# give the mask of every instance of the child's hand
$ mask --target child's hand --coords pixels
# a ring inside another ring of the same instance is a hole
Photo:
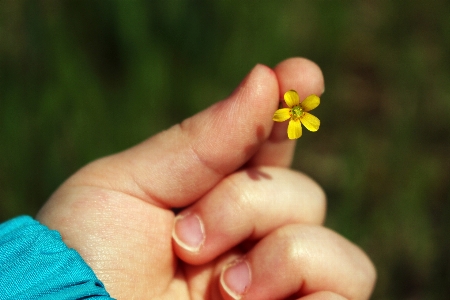
[[[39,213],[38,219],[51,228],[58,230],[69,247],[75,248],[92,268],[112,296],[121,299],[231,299],[243,293],[247,299],[280,299],[293,296],[305,299],[368,299],[375,281],[375,271],[369,259],[361,250],[337,234],[321,226],[325,213],[325,196],[320,187],[305,175],[288,169],[292,159],[295,142],[287,139],[285,123],[273,124],[272,117],[284,92],[290,89],[298,90],[301,98],[313,93],[320,95],[323,90],[323,77],[317,66],[306,60],[297,58],[284,61],[273,70],[261,65],[256,66],[229,98],[126,151],[93,162],[68,179],[55,193]]]

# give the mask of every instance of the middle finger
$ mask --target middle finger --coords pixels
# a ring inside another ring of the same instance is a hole
[[[312,224],[321,224],[325,216],[325,196],[323,190],[311,179],[304,174],[287,169],[272,167],[261,167],[243,170],[227,177],[195,204],[181,212],[176,218],[173,232],[174,248],[177,255],[186,262],[192,264],[202,264],[208,262],[228,250],[246,240],[258,240],[272,231],[282,226],[295,223]]]

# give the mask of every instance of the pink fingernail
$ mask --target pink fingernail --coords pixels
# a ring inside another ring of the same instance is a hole
[[[198,252],[203,244],[205,238],[204,227],[202,222],[200,218],[195,214],[187,213],[189,214],[181,215],[176,217],[173,231],[172,235],[177,244],[189,251],[194,252]]]
[[[226,292],[234,299],[241,299],[242,295],[244,295],[248,289],[251,283],[251,273],[249,265],[247,261],[243,259],[240,259],[226,266],[222,272],[220,280],[223,287]]]

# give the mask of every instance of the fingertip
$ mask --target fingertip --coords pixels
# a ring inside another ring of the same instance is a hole
[[[246,104],[253,108],[251,113],[259,112],[265,115],[267,112],[266,110],[270,111],[269,116],[272,117],[272,111],[278,107],[278,96],[279,92],[277,75],[275,71],[266,65],[261,64],[257,64],[248,74],[230,96],[226,100],[221,102],[237,101],[245,103],[250,101],[251,102]],[[268,123],[272,124],[271,117]],[[261,117],[257,120],[260,121]],[[247,121],[251,121],[248,118]],[[249,111],[248,115],[250,115]]]
[[[220,278],[221,291],[222,295],[225,299],[241,299],[246,292],[250,286],[252,277],[251,274],[251,269],[248,261],[245,260],[245,258],[240,258],[224,266],[221,273]]]
[[[278,80],[274,71],[265,65],[257,64],[228,98],[214,105],[208,109],[182,122],[181,127],[187,136],[192,139],[196,154],[209,166],[223,174],[227,174],[238,168],[250,158],[259,148],[262,143],[267,139],[271,132],[273,124],[272,117],[274,112],[278,106],[279,98]]]
[[[192,213],[178,215],[175,219],[172,235],[173,239],[178,246],[189,252],[194,253],[198,253],[200,249],[204,243],[205,239],[205,231],[203,222],[200,217],[196,214]]]
[[[259,90],[269,87],[273,84],[277,84],[277,75],[273,69],[263,64],[257,63],[240,83],[227,99],[233,99],[233,96],[235,96],[241,92],[245,92],[249,84],[252,85],[256,81],[265,82],[265,86],[259,86]]]
[[[274,69],[278,79],[280,94],[280,98],[281,100],[283,95],[287,90],[293,89],[297,91],[301,99],[302,100],[311,94],[321,95],[324,91],[324,80],[322,71],[318,65],[310,60],[299,57],[293,57],[285,60],[278,64]]]

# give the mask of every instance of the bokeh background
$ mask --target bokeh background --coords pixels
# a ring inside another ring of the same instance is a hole
[[[324,187],[329,201],[327,225],[362,247],[376,263],[379,277],[373,299],[446,299],[450,294],[450,43],[450,2],[443,0],[424,1],[360,0],[349,1],[323,0],[288,1],[196,0],[89,0],[69,1],[47,0],[0,0],[0,222],[21,214],[34,215],[42,204],[65,178],[90,161],[127,148],[226,97],[257,62],[273,66],[287,57],[300,56],[308,57],[322,67],[327,87],[321,105],[313,112],[323,121],[320,130],[314,134],[306,132],[299,142],[293,168],[307,173]]]

